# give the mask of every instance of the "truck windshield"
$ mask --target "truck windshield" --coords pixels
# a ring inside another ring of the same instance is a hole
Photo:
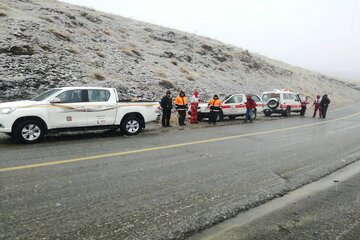
[[[57,92],[58,92],[62,89],[51,89],[31,99],[33,101],[42,101],[49,97]]]

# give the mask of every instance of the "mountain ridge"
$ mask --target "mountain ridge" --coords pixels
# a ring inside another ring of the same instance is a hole
[[[247,50],[212,39],[111,14],[52,0],[25,0],[21,1],[5,0],[0,4],[0,17],[1,21],[0,36],[0,101],[6,101],[27,98],[53,87],[84,85],[114,87],[118,89],[121,98],[159,99],[167,89],[174,91],[185,90],[190,96],[194,89],[199,89],[203,97],[209,97],[214,93],[252,92],[257,93],[275,88],[286,88],[312,96],[319,93],[327,93],[339,104],[358,99],[360,87],[355,84],[349,83],[276,60],[252,53]]]

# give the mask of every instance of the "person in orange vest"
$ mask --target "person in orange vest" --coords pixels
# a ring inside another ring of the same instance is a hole
[[[188,108],[187,97],[186,97],[184,92],[182,91],[180,91],[179,95],[175,100],[175,106],[178,112],[179,117],[178,122],[179,120],[179,125],[182,126],[187,125],[185,124],[186,112]]]
[[[196,124],[198,123],[197,116],[197,111],[199,103],[199,93],[196,89],[194,92],[194,94],[190,99],[191,112],[190,123],[192,124]]]
[[[212,123],[216,124],[217,119],[218,115],[221,110],[222,101],[217,97],[219,96],[215,94],[213,98],[209,101],[208,105],[210,108],[209,124]]]
[[[313,119],[316,115],[318,110],[319,110],[319,117],[321,117],[321,110],[319,109],[320,107],[320,95],[317,95],[315,100],[314,101],[313,105],[314,107]]]

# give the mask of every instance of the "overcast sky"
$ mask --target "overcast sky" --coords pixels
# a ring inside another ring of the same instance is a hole
[[[89,7],[103,11],[117,14],[123,16],[214,38],[249,50],[273,58],[330,75],[346,78],[352,80],[360,80],[360,0],[220,0],[180,0],[176,1],[164,0],[63,0],[66,2]]]

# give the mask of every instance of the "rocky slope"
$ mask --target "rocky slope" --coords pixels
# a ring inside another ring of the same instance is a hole
[[[110,86],[119,89],[122,98],[159,99],[167,88],[176,91],[182,89],[189,93],[199,88],[205,98],[214,93],[251,92],[257,93],[275,88],[289,88],[308,95],[327,92],[335,102],[341,103],[359,98],[359,86],[341,81],[254,54],[248,51],[207,38],[125,18],[51,0],[1,0],[0,8],[0,101],[6,101],[26,98],[52,87],[79,85]]]

